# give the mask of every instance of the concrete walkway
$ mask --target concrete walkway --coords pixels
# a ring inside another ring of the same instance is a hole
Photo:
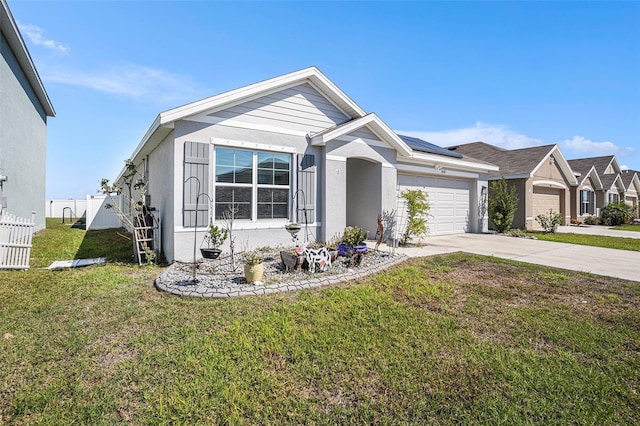
[[[557,230],[558,233],[569,233],[582,234],[606,236],[640,239],[640,232],[632,231],[615,230],[610,227],[602,226],[596,226],[583,225],[579,226],[559,226]],[[640,226],[637,227],[640,231]]]
[[[424,247],[398,248],[398,252],[413,257],[450,253],[459,251],[508,259],[577,271],[588,272],[599,275],[615,277],[640,282],[640,252],[602,248],[587,246],[510,237],[496,234],[462,234],[458,235],[429,237]],[[381,249],[389,250],[385,245]]]

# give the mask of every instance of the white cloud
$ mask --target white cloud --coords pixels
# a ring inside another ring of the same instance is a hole
[[[44,76],[44,80],[62,84],[87,88],[105,93],[138,100],[152,100],[162,102],[175,102],[189,100],[201,97],[202,93],[195,83],[183,76],[166,71],[134,64],[126,64],[107,69],[93,70],[67,70],[63,69],[51,70]]]
[[[561,142],[561,148],[574,151],[575,153],[582,154],[585,156],[594,156],[613,155],[620,156],[633,155],[634,149],[631,147],[620,147],[610,141],[596,142],[581,136],[575,136],[571,139],[567,139]]]
[[[24,24],[18,23],[20,30],[33,44],[45,47],[58,53],[65,55],[69,53],[70,49],[68,46],[60,42],[50,39],[46,39],[43,34],[44,34],[44,30],[36,25]]]
[[[481,141],[507,149],[515,149],[533,146],[544,145],[544,141],[540,139],[530,137],[511,129],[505,125],[500,125],[477,122],[474,127],[465,128],[440,131],[396,131],[400,134],[421,138],[437,145],[445,147],[474,142]]]

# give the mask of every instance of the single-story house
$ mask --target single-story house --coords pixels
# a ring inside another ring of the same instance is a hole
[[[630,170],[622,170],[620,174],[625,190],[624,199],[625,203],[629,205],[635,209],[634,215],[637,219],[639,217],[638,206],[639,206],[640,184],[640,174],[638,171]]]
[[[6,1],[0,0],[0,212],[5,211],[24,218],[31,218],[31,213],[35,212],[35,231],[45,228],[46,145],[47,118],[56,116],[54,109]]]
[[[594,164],[589,158],[581,159],[567,160],[578,181],[578,186],[571,186],[571,207],[570,205],[571,218],[582,222],[586,217],[597,215],[602,205],[597,203],[597,199],[596,194],[603,191],[603,183]]]
[[[220,221],[231,204],[238,208],[234,225],[237,249],[248,249],[268,245],[291,244],[291,238],[283,226],[290,221],[308,225],[309,233],[300,232],[322,242],[340,234],[346,225],[357,225],[368,231],[371,239],[376,231],[378,214],[398,210],[401,191],[406,188],[424,188],[429,194],[432,207],[429,223],[432,234],[483,232],[487,227],[484,209],[488,174],[499,171],[495,165],[471,159],[418,139],[398,136],[377,114],[366,112],[314,66],[194,102],[159,114],[131,156],[147,183],[148,203],[161,214],[162,248],[168,260],[189,260],[193,257],[194,232],[199,246],[209,221]]]
[[[497,180],[503,177],[511,184],[515,186],[518,199],[518,203],[512,227],[517,228],[523,228],[529,230],[542,229],[535,219],[539,214],[548,214],[550,210],[561,214],[563,224],[570,222],[571,186],[577,186],[578,182],[571,168],[557,145],[549,145],[510,150],[505,149],[482,142],[473,142],[448,148],[455,152],[495,164],[499,166],[499,171],[490,172],[489,180]],[[489,198],[493,194],[490,189]]]
[[[599,209],[612,202],[624,201],[625,188],[620,175],[621,169],[617,160],[613,154],[608,156],[593,157],[576,160],[581,162],[593,164],[603,185],[602,192],[596,192],[596,204]]]

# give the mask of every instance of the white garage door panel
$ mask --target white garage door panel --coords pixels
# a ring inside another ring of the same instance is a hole
[[[469,206],[471,181],[456,179],[451,179],[427,176],[415,176],[398,174],[398,183],[402,189],[422,189],[428,193],[431,206],[431,216],[428,222],[431,235],[437,235],[463,233],[469,228]]]

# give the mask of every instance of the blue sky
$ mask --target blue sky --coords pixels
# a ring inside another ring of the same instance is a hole
[[[508,148],[557,143],[568,159],[615,154],[622,165],[640,171],[640,2],[237,2],[147,1],[112,2],[92,1],[31,1],[9,0],[9,4],[58,115],[49,121],[47,156],[47,198],[80,198],[95,193],[103,176],[113,180],[159,112],[202,98],[313,65],[317,67],[368,112],[375,112],[394,130],[426,139],[443,146],[481,140]]]

